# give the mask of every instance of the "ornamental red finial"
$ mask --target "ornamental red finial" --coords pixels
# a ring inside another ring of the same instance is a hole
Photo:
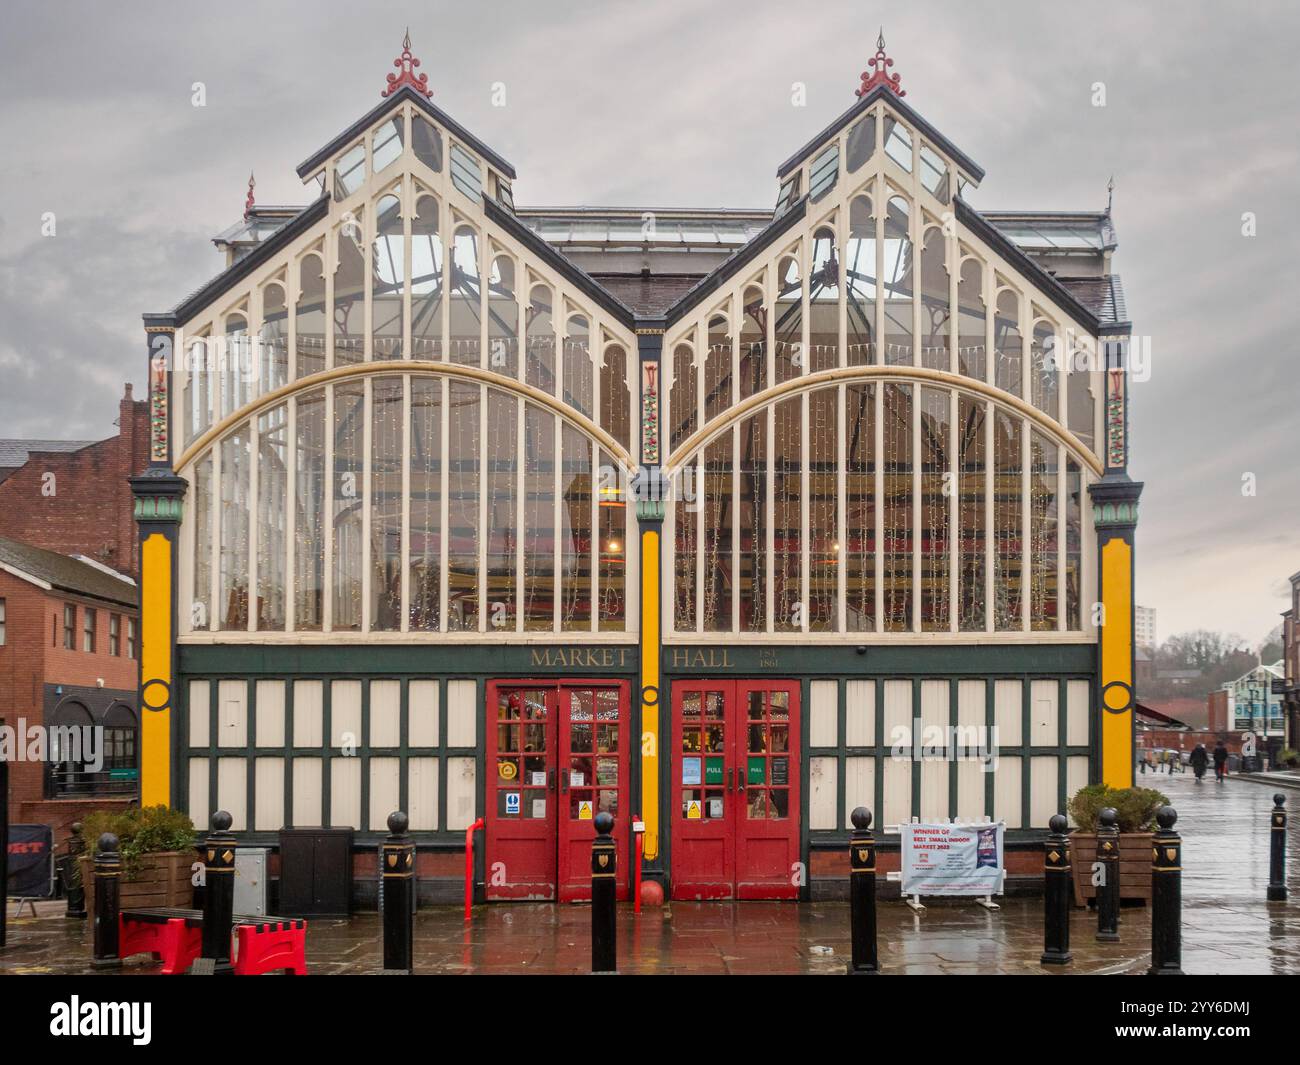
[[[900,74],[887,74],[886,68],[894,66],[894,61],[886,55],[882,27],[877,42],[877,50],[875,56],[868,61],[868,65],[875,72],[865,71],[861,73],[862,82],[855,94],[859,98],[864,96],[879,85],[884,85],[900,97],[906,96],[906,92],[900,88]]]
[[[388,87],[380,93],[382,97],[387,97],[396,92],[403,86],[408,86],[427,97],[431,97],[432,93],[427,84],[427,74],[421,73],[417,77],[413,70],[420,65],[420,60],[412,56],[409,26],[403,40],[403,50],[399,58],[395,59],[393,65],[401,70],[399,75],[389,73],[387,77]]]
[[[255,182],[253,172],[250,171],[250,175],[248,183],[248,188],[245,205],[244,220],[246,221],[250,218],[255,202],[254,192]]]

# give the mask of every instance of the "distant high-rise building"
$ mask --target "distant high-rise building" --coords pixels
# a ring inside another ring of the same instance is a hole
[[[1153,649],[1157,646],[1156,625],[1156,609],[1137,605],[1135,609],[1135,642],[1138,647]]]

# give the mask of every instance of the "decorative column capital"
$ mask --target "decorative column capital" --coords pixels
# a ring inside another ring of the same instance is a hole
[[[134,498],[134,518],[138,523],[154,522],[180,524],[183,514],[183,499],[188,486],[186,481],[169,470],[161,467],[151,467],[142,474],[129,479]]]
[[[1132,481],[1126,474],[1116,475],[1108,474],[1088,488],[1092,502],[1094,526],[1098,528],[1124,528],[1131,529],[1136,526],[1138,515],[1138,502],[1144,483]]]

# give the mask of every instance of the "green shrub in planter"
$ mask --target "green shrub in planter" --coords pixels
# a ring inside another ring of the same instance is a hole
[[[1116,810],[1119,830],[1123,833],[1146,832],[1154,830],[1156,813],[1169,802],[1166,796],[1153,789],[1134,787],[1118,789],[1104,784],[1093,784],[1080,789],[1068,802],[1069,813],[1082,833],[1096,833],[1100,811],[1109,806]]]
[[[151,853],[192,850],[196,843],[196,832],[192,821],[185,813],[158,805],[149,807],[133,807],[118,811],[95,811],[84,818],[82,831],[90,856],[95,853],[99,836],[106,832],[118,837],[124,876],[130,878],[137,870],[142,856]]]

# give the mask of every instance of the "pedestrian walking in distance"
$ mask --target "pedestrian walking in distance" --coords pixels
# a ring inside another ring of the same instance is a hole
[[[1202,783],[1203,779],[1209,760],[1209,755],[1203,744],[1198,744],[1191,753],[1189,760],[1198,784]]]
[[[1228,753],[1222,740],[1219,740],[1216,744],[1213,754],[1213,760],[1216,776],[1216,781],[1221,783],[1226,775],[1226,765],[1228,758]]]

